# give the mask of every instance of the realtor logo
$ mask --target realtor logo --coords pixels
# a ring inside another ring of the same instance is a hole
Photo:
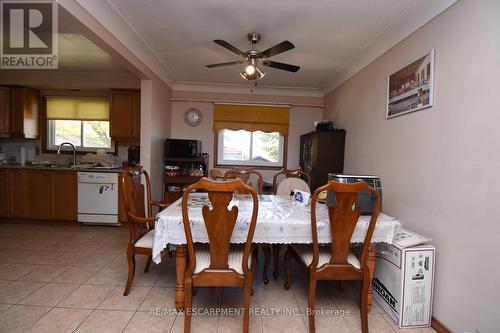
[[[56,1],[46,0],[33,0],[29,1],[17,0],[0,0],[0,18],[1,22],[0,26],[1,32],[0,58],[1,56],[0,68],[5,69],[58,69],[58,48],[57,25],[58,21]]]

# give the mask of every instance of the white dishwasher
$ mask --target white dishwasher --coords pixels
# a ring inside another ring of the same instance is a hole
[[[78,222],[85,224],[114,225],[119,226],[118,215],[118,173],[78,172]]]

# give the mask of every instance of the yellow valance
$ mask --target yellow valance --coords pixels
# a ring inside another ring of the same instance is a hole
[[[271,132],[278,132],[285,136],[288,136],[289,118],[289,107],[261,106],[222,104],[214,104],[214,110],[213,131],[217,133],[222,129],[256,131]]]
[[[85,98],[63,97],[48,96],[46,100],[47,119],[52,120],[109,120],[109,100],[105,98]]]

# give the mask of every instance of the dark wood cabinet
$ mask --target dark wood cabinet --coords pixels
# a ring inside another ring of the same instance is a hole
[[[119,90],[111,92],[110,105],[110,135],[113,140],[118,141],[123,141],[132,142],[140,140],[140,91],[134,90]]]
[[[25,201],[25,194],[26,188],[24,174],[24,170],[12,169],[14,170],[8,170],[9,204],[9,217],[18,218],[25,218],[25,207],[27,203]]]
[[[0,169],[0,217],[4,218],[9,217],[14,218],[18,218],[67,221],[77,221],[77,175],[75,171],[68,171],[60,170],[56,171],[29,169]]]
[[[8,182],[8,173],[6,169],[0,169],[0,217],[4,218],[9,216],[9,207],[10,199]]]
[[[314,190],[318,187],[327,183],[328,177],[328,173],[343,173],[345,138],[345,130],[337,130],[333,131],[318,131],[309,133],[301,136],[300,143],[300,167],[311,176],[311,190]]]
[[[181,158],[169,157],[164,160],[166,166],[171,167],[177,167],[177,171],[165,170],[164,179],[164,194],[163,201],[166,205],[172,203],[180,198],[185,187],[196,182],[202,178],[208,176],[208,157],[192,158]],[[199,170],[200,166],[203,170],[203,176],[195,176],[191,175],[191,170]]]
[[[6,87],[0,87],[0,135],[5,136],[9,134],[9,89]]]
[[[24,214],[22,217],[30,219],[48,219],[51,217],[50,175],[49,171],[28,170],[24,170],[24,181],[25,185],[24,196],[25,209]]]
[[[77,176],[76,172],[70,171],[58,171],[50,173],[50,194],[51,192],[50,201],[50,218],[55,220],[70,221],[77,221],[77,198],[78,194],[77,185]]]
[[[9,126],[8,133],[10,137],[38,139],[40,136],[39,124],[41,100],[40,93],[36,90],[24,87],[9,87]]]

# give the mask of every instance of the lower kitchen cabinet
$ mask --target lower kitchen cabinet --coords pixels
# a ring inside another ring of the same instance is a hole
[[[59,171],[57,172],[52,172],[50,176],[50,190],[51,194],[50,199],[51,215],[51,219],[55,220],[72,221],[77,221],[77,197],[78,193],[77,188],[77,176],[76,172],[68,171]]]
[[[10,200],[9,196],[8,177],[8,173],[6,169],[0,169],[0,217],[8,217],[9,215],[9,204]]]
[[[2,169],[0,173],[0,217],[70,221],[77,221],[77,176],[75,171],[52,171],[44,170]]]
[[[48,171],[28,170],[24,170],[25,196],[25,200],[24,198],[25,206],[24,217],[30,219],[50,219],[51,215],[50,202],[50,179],[51,175]]]
[[[12,169],[14,170],[8,170],[8,180],[9,202],[9,217],[18,218],[25,218],[25,208],[27,204],[25,193],[27,189],[25,182],[25,174],[24,170]]]

